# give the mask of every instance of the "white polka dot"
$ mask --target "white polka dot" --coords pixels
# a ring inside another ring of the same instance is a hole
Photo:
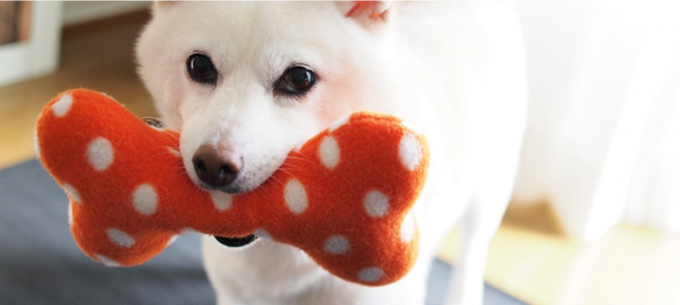
[[[156,210],[158,205],[158,196],[152,185],[148,184],[142,184],[135,189],[132,196],[132,200],[135,208],[140,214],[145,215],[149,215],[154,214]]]
[[[264,229],[260,228],[257,229],[253,231],[253,235],[257,236],[259,238],[268,239],[272,239],[271,235]]]
[[[186,235],[195,234],[198,232],[195,229],[187,227],[188,228],[183,228],[180,232],[181,235]]]
[[[107,257],[99,254],[95,254],[96,259],[108,267],[119,267],[120,265],[119,263],[114,260]]]
[[[69,111],[71,107],[73,102],[73,98],[72,95],[68,94],[63,94],[58,101],[53,104],[51,108],[53,112],[56,117],[62,117],[66,115]]]
[[[41,156],[40,153],[41,150],[40,149],[39,141],[38,137],[37,130],[35,130],[33,139],[34,149],[36,153],[36,156],[39,160]]]
[[[340,149],[336,140],[331,136],[327,136],[323,138],[318,150],[318,155],[323,164],[328,168],[332,169],[339,163],[340,157]]]
[[[332,132],[336,130],[342,126],[349,122],[351,115],[352,114],[348,114],[335,121],[335,122],[331,124],[329,128],[329,132]]]
[[[407,214],[401,225],[400,234],[402,242],[407,243],[409,243],[414,239],[416,231],[415,217],[413,213],[412,212],[408,214]]]
[[[401,138],[399,145],[399,158],[402,164],[405,168],[409,170],[413,170],[417,167],[421,160],[423,155],[421,146],[416,137],[412,134],[406,134]]]
[[[388,201],[389,201],[387,196],[376,190],[374,190],[367,193],[364,199],[364,206],[366,211],[370,216],[375,217],[381,217],[386,214],[389,207]]]
[[[307,200],[307,195],[304,186],[296,179],[290,179],[286,185],[284,191],[284,198],[287,205],[291,212],[296,214],[300,214],[305,211],[308,203]]]
[[[348,239],[341,235],[335,235],[328,238],[324,246],[324,250],[331,254],[335,255],[342,254],[346,253],[350,247]]]
[[[135,242],[134,238],[118,229],[117,229],[112,228],[107,230],[107,235],[112,242],[120,246],[128,248],[132,246]]]
[[[63,187],[68,196],[77,203],[80,204],[81,202],[81,198],[78,191],[71,185],[67,183],[65,183],[64,182]]]
[[[177,240],[179,236],[177,235],[173,235],[168,241],[166,245],[166,246],[170,246],[171,245]]]
[[[223,192],[217,191],[212,191],[210,192],[211,198],[215,207],[218,211],[222,212],[229,209],[231,207],[232,203],[232,196],[229,194]]]
[[[69,203],[68,210],[68,222],[70,226],[73,226],[74,220],[73,211],[73,207],[71,203]]]
[[[110,142],[106,139],[102,137],[98,137],[91,142],[88,146],[87,151],[87,156],[90,163],[96,171],[102,171],[109,167],[113,161],[114,155],[113,147]]]
[[[379,280],[384,276],[384,272],[381,268],[377,267],[370,267],[364,269],[359,272],[358,277],[361,281],[370,283],[375,282]]]

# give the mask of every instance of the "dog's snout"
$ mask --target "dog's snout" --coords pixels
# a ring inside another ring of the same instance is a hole
[[[236,151],[229,149],[219,149],[210,145],[202,145],[195,153],[192,160],[196,174],[201,181],[212,187],[217,188],[225,187],[232,183],[235,179],[242,167],[242,156]]]

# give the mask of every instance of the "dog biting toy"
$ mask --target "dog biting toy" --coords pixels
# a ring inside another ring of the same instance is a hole
[[[359,112],[335,123],[290,154],[279,170],[256,190],[244,194],[232,195],[216,191],[206,191],[196,186],[185,172],[179,151],[179,133],[150,127],[111,98],[95,91],[78,89],[62,93],[46,105],[37,122],[37,149],[42,163],[69,196],[69,224],[77,244],[90,257],[110,266],[130,266],[143,263],[162,251],[182,231],[189,228],[202,233],[226,237],[243,237],[251,234],[298,247],[329,272],[348,281],[372,286],[389,284],[403,277],[416,262],[419,235],[411,209],[424,185],[429,159],[428,148],[423,137],[404,127],[396,117],[365,112]]]

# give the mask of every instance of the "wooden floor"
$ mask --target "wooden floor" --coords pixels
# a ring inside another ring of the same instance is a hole
[[[487,281],[512,295],[532,304],[680,304],[680,239],[665,237],[653,231],[621,225],[612,230],[598,242],[587,245],[563,235],[547,203],[529,206],[517,204],[511,206],[500,229],[492,241],[486,276]],[[7,86],[0,88],[0,169],[33,158],[33,130],[36,117],[43,105],[58,92],[71,88],[86,87],[103,91],[119,100],[139,116],[154,116],[154,111],[150,97],[135,72],[133,49],[134,42],[149,14],[142,13],[64,30],[59,71],[48,76]],[[446,260],[456,262],[456,231],[453,231],[439,255]]]

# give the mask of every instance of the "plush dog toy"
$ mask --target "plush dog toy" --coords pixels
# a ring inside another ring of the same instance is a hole
[[[79,89],[62,93],[47,104],[37,122],[37,150],[45,167],[69,196],[69,224],[77,244],[90,257],[110,266],[130,266],[143,263],[160,252],[185,229],[223,237],[243,237],[251,234],[298,247],[329,272],[346,280],[366,285],[384,285],[398,280],[410,270],[417,257],[418,233],[413,215],[409,212],[423,187],[429,161],[428,148],[423,137],[405,128],[397,118],[361,111],[335,123],[290,154],[280,169],[258,189],[245,194],[233,195],[215,191],[208,192],[196,186],[186,174],[179,152],[179,133],[149,126],[111,98],[98,92]]]

